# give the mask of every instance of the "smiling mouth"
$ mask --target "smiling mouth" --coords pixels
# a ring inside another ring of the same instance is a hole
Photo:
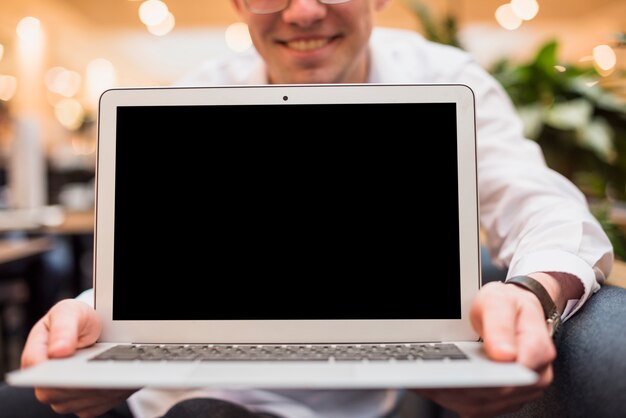
[[[303,52],[319,49],[329,44],[334,38],[319,38],[315,39],[305,39],[295,40],[282,43],[290,49]]]

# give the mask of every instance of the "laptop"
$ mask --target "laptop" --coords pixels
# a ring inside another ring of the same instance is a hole
[[[536,381],[537,375],[518,364],[489,362],[469,321],[470,304],[480,285],[474,96],[465,85],[320,85],[123,88],[106,91],[100,100],[96,182],[96,217],[94,263],[95,308],[104,325],[99,343],[66,359],[53,360],[6,375],[10,385],[25,386],[112,388],[145,387],[296,388],[467,387],[527,385]]]

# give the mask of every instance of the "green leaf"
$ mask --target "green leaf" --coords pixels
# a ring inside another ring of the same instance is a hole
[[[533,65],[542,70],[547,74],[554,73],[554,67],[558,64],[557,57],[558,44],[556,40],[553,39],[544,44],[541,48],[536,55],[534,60]]]

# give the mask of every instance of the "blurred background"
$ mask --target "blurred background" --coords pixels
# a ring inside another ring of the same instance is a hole
[[[91,286],[93,213],[93,192],[98,96],[110,87],[168,85],[209,57],[238,53],[251,47],[246,26],[239,22],[229,0],[192,1],[188,0],[0,0],[0,373],[19,366],[19,353],[28,329],[54,302]],[[524,121],[527,136],[541,144],[549,164],[572,180],[585,192],[594,211],[612,240],[619,260],[626,259],[626,60],[626,1],[622,0],[482,0],[391,0],[388,8],[377,16],[380,25],[414,30],[437,42],[459,46],[472,54],[506,88]],[[620,262],[611,278],[618,285],[626,274]]]

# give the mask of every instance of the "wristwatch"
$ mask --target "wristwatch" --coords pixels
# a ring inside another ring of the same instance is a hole
[[[513,284],[523,288],[533,293],[538,298],[543,309],[550,336],[553,336],[558,329],[561,323],[560,314],[554,302],[544,287],[540,282],[528,276],[516,276],[507,280],[506,283]]]

